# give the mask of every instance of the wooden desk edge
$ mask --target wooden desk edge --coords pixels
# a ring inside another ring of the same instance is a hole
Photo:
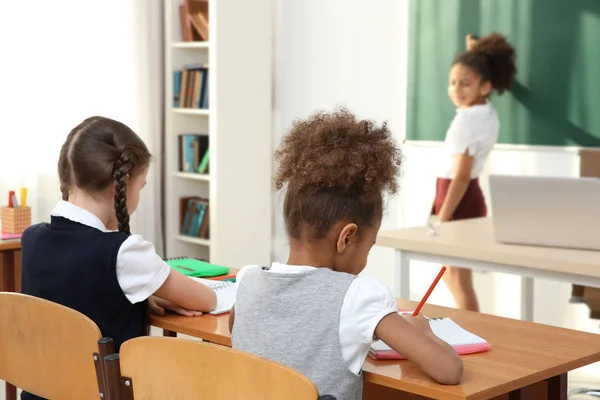
[[[19,239],[1,239],[0,242],[0,252],[7,251],[17,251],[21,249],[21,240]]]
[[[204,340],[212,343],[230,347],[232,346],[230,336],[224,336],[214,333],[202,331],[199,336],[199,331],[195,329],[185,327],[159,316],[151,316],[150,320],[150,324],[155,327],[166,330],[190,336]],[[201,319],[202,317],[196,317]]]

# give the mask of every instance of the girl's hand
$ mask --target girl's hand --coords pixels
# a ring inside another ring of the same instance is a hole
[[[426,334],[433,334],[430,324],[428,319],[424,317],[424,315],[420,313],[415,317],[412,316],[412,313],[401,313],[402,318],[415,327],[421,331]]]
[[[475,45],[478,41],[479,40],[477,37],[472,34],[468,34],[466,37],[466,45],[467,51],[472,50]]]
[[[173,303],[155,296],[152,296],[148,299],[149,303],[149,308],[151,313],[157,315],[161,316],[165,315],[167,309],[181,315],[190,317],[199,316],[203,313],[199,311],[189,310],[179,306]]]

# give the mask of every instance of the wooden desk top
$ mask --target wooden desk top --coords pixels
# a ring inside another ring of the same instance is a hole
[[[430,229],[426,226],[379,232],[376,245],[403,250],[441,256],[465,259],[556,272],[563,272],[567,270],[571,274],[589,277],[600,278],[600,251],[595,251],[503,244],[495,241],[491,218],[476,218],[445,223],[440,226],[437,236],[429,235]]]
[[[7,239],[3,240],[0,240],[0,251],[14,250],[18,250],[21,249],[21,240],[19,239]]]
[[[421,395],[448,400],[464,400],[487,399],[543,380],[600,360],[600,335],[466,311],[430,305],[426,305],[423,309],[425,315],[436,317],[448,316],[464,328],[482,337],[492,344],[492,350],[486,353],[463,356],[464,375],[462,384],[454,386],[439,385],[429,378],[410,361],[377,361],[367,358],[363,368],[365,381]],[[228,315],[214,316],[208,315],[195,318],[169,315],[162,317],[152,317],[151,322],[155,326],[207,340],[221,345],[232,346],[228,327]],[[399,299],[398,306],[404,309],[413,309],[417,303]]]

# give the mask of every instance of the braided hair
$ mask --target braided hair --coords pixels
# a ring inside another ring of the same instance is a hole
[[[127,206],[127,182],[129,178],[143,171],[150,161],[151,155],[146,146],[136,133],[123,123],[104,117],[95,116],[86,119],[71,131],[61,149],[58,164],[58,170],[61,190],[63,200],[68,200],[70,190],[75,187],[95,194],[114,184],[114,205],[119,231],[130,235],[130,218]]]

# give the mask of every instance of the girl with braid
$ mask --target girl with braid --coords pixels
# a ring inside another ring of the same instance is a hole
[[[128,339],[147,334],[149,305],[162,314],[166,308],[190,316],[210,311],[216,306],[216,296],[213,290],[171,269],[156,253],[153,244],[130,232],[130,216],[137,208],[148,171],[151,155],[142,140],[129,127],[117,121],[102,117],[92,117],[83,121],[71,131],[61,149],[58,166],[62,197],[52,213],[50,222],[33,225],[22,234],[22,292],[61,304],[83,313],[96,323],[104,336],[112,337],[118,350],[121,344]],[[23,399],[37,398],[25,392]]]
[[[481,217],[486,216],[486,204],[478,179],[487,159],[497,140],[499,132],[499,123],[498,116],[489,99],[495,89],[498,95],[511,87],[516,72],[514,48],[506,41],[505,37],[496,32],[478,39],[471,35],[467,36],[467,51],[456,57],[450,70],[448,93],[457,110],[456,114],[446,134],[443,162],[437,178],[435,199],[430,214],[438,216],[440,222]],[[459,308],[479,312],[479,307],[473,284],[471,270],[454,267],[449,267],[443,277]]]

